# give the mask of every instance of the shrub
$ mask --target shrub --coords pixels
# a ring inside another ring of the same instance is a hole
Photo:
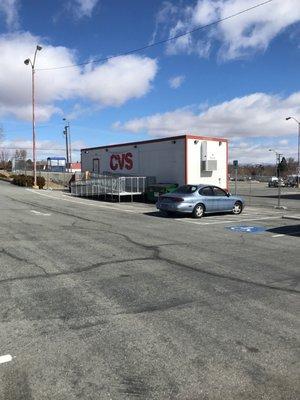
[[[23,175],[14,175],[11,183],[19,186],[28,187],[33,187],[34,183],[34,179],[33,176],[25,175],[21,174]],[[37,177],[37,186],[41,189],[44,187],[45,183],[45,178],[43,177]]]
[[[37,186],[40,188],[38,189],[42,189],[45,185],[45,178],[41,176],[40,176],[38,177],[37,178]]]

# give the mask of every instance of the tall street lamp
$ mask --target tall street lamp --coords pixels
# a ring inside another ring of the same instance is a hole
[[[65,131],[63,132],[66,132],[66,143],[68,141],[69,146],[67,152],[68,156],[69,168],[70,170],[72,167],[71,168],[72,158],[71,139],[70,124],[69,122],[66,118],[62,118],[64,119],[62,120],[66,122]],[[68,139],[67,138],[68,136]]]
[[[272,149],[269,149],[269,151],[274,152],[276,156],[276,163],[278,179],[278,200],[277,207],[274,207],[280,209],[285,207],[281,207],[281,188],[280,171],[280,166],[281,158],[282,154],[281,154],[276,151]]]
[[[33,188],[37,188],[36,166],[36,153],[35,132],[35,87],[34,82],[35,70],[35,66],[37,51],[43,50],[41,46],[37,45],[35,51],[33,61],[33,63],[30,58],[26,59],[24,62],[25,66],[30,64],[32,71],[32,129],[33,149],[33,169],[34,169],[33,173],[34,179],[34,183]]]
[[[300,122],[295,118],[290,116],[286,118],[287,121],[292,119],[293,120],[297,123],[298,127],[298,149],[297,166],[297,186],[299,189],[300,183],[300,178],[299,180],[300,170]]]

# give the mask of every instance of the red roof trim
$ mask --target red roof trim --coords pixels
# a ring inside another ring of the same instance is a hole
[[[86,148],[81,149],[81,151],[86,151],[103,149],[110,148],[119,147],[123,147],[133,145],[139,145],[143,144],[159,142],[176,140],[183,139],[192,139],[205,140],[209,140],[227,142],[228,140],[223,138],[207,137],[203,136],[185,135],[179,135],[181,136],[164,137],[166,138],[148,140],[136,142],[131,142],[115,144],[96,147]]]
[[[228,142],[228,139],[216,137],[201,136],[193,135],[186,135],[186,138],[189,139],[194,139],[211,141],[215,141]]]

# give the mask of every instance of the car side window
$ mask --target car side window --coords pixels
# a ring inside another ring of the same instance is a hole
[[[225,191],[218,187],[213,187],[214,195],[217,196],[227,197],[227,193]]]
[[[203,196],[214,196],[214,193],[211,187],[203,187],[205,188],[201,188],[199,191],[199,194]]]

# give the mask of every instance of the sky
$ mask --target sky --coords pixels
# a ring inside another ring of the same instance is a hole
[[[276,155],[268,150],[273,149],[289,157],[297,157],[297,123],[284,120],[290,115],[300,120],[300,0],[274,0],[222,22],[156,46],[126,55],[120,55],[134,49],[173,37],[232,15],[259,4],[265,0],[176,0],[172,1],[150,0],[0,0],[0,127],[4,135],[0,149],[27,148],[30,157],[32,142],[31,113],[31,68],[23,63],[26,58],[32,58],[37,44],[43,47],[37,54],[35,67],[36,101],[36,127],[38,160],[53,155],[64,155],[63,117],[69,121],[73,148],[72,160],[80,160],[80,148],[187,134],[196,134],[229,138],[230,160],[238,159],[240,163],[273,163]],[[92,62],[108,57],[106,61]]]

